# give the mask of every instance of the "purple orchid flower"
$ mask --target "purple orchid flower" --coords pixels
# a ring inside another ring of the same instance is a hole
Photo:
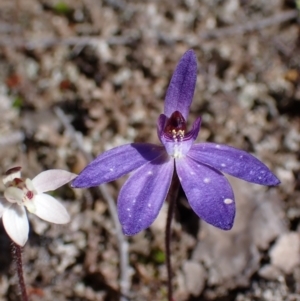
[[[187,131],[186,122],[193,96],[197,77],[197,63],[195,53],[190,49],[182,57],[173,75],[166,94],[164,113],[159,116],[157,127],[158,136],[162,144],[158,145],[143,143],[133,143],[117,147],[105,152],[99,156],[86,167],[73,182],[71,186],[79,188],[91,187],[112,181],[130,172],[135,171],[125,183],[119,194],[118,201],[118,212],[123,231],[126,235],[134,235],[151,225],[156,218],[167,196],[175,169],[190,205],[197,215],[209,224],[224,230],[232,229],[235,213],[235,205],[234,196],[231,186],[222,173],[226,173],[249,182],[269,186],[274,186],[280,183],[276,176],[260,161],[246,152],[226,145],[211,143],[194,144],[200,129],[201,118],[196,119],[191,130]]]

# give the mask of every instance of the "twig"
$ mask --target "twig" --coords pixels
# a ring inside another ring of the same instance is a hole
[[[105,43],[110,46],[117,45],[130,45],[140,38],[137,36],[117,36],[106,39],[90,36],[81,37],[77,36],[65,38],[52,37],[46,38],[38,38],[30,40],[21,38],[13,39],[10,36],[0,37],[0,46],[15,47],[23,47],[30,50],[38,47],[47,48],[60,45],[69,46],[76,46],[97,45],[101,43]],[[200,34],[200,40],[223,38],[230,36],[242,34],[249,32],[258,30],[289,21],[298,17],[299,15],[298,10],[289,10],[261,20],[250,21],[243,25],[239,24],[233,26],[205,31]],[[158,33],[157,38],[169,44],[172,44],[183,41],[189,44],[193,44],[185,38],[170,38],[168,34]]]
[[[67,46],[90,45],[97,45],[101,43],[105,43],[111,46],[114,45],[127,45],[132,43],[138,38],[131,36],[120,36],[112,37],[108,39],[103,39],[101,38],[88,36],[84,37],[80,37],[74,36],[76,37],[62,38],[54,37],[46,38],[42,38],[29,40],[23,39],[11,39],[11,37],[2,37],[0,40],[0,46],[17,47],[23,47],[27,49],[32,49],[40,47],[42,48],[46,48],[61,45]]]
[[[249,32],[258,30],[275,25],[289,21],[298,17],[300,12],[297,10],[291,10],[289,11],[282,12],[270,17],[264,19],[252,21],[246,23],[242,25],[240,24],[228,27],[211,30],[206,31],[200,34],[200,39],[211,39],[222,38],[235,35],[242,34]]]
[[[118,218],[117,211],[115,203],[113,199],[109,193],[106,185],[102,183],[99,187],[101,194],[108,204],[108,208],[115,227],[120,257],[120,262],[119,260],[120,268],[120,291],[121,295],[120,297],[120,301],[128,301],[127,297],[129,294],[130,285],[129,276],[129,266],[128,243],[126,237],[123,235],[120,223]],[[88,161],[90,161],[93,159],[91,155],[86,152],[82,146],[83,145],[81,137],[75,130],[71,124],[68,118],[60,108],[55,108],[54,110],[56,114],[66,129],[74,139],[77,147],[81,151]]]

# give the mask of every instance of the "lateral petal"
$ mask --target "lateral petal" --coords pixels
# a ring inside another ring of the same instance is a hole
[[[136,169],[159,156],[164,152],[164,148],[153,144],[143,143],[133,143],[114,148],[99,155],[96,159],[89,163],[72,183],[72,187],[80,188],[97,186],[104,183],[112,181]]]
[[[166,115],[162,114],[161,113],[157,121],[157,134],[160,141],[162,143],[163,132],[167,119],[168,119]]]
[[[268,167],[259,160],[247,152],[225,145],[210,143],[194,144],[187,155],[196,161],[206,164],[218,170],[246,181],[262,185],[273,186],[279,185],[280,183],[279,179],[272,173]]]
[[[10,207],[11,206],[11,202],[10,204],[5,198],[0,198],[0,218],[2,217],[4,210]]]
[[[133,173],[123,186],[120,192],[117,205],[119,218],[123,231],[125,235],[134,235],[150,226],[156,218],[167,195],[171,182],[174,169],[174,160],[171,159],[165,154],[141,167]]]
[[[20,206],[16,204],[12,204],[9,209],[4,210],[2,218],[3,222],[3,225],[7,233],[12,240],[17,244],[21,246],[24,246],[28,239],[29,227],[29,225],[26,213],[24,206]]]
[[[193,50],[187,50],[181,58],[172,76],[172,78],[168,87],[165,99],[164,114],[169,118],[174,111],[179,111],[187,121],[190,106],[193,98],[197,76],[197,61],[196,56]]]
[[[56,169],[51,169],[53,170],[48,170],[44,171],[39,174],[34,178],[31,181],[33,186],[37,192],[37,193],[41,193],[55,190],[60,187],[66,184],[72,180],[77,177],[77,175],[73,173],[64,170]]]
[[[42,219],[49,222],[57,224],[64,224],[69,222],[70,221],[70,217],[67,211],[63,205],[53,197],[47,194],[39,194],[35,196],[31,202],[33,202],[33,206],[29,207],[35,209],[31,212],[36,215]]]
[[[2,217],[4,210],[5,206],[4,208],[4,204],[3,206],[5,200],[0,198],[0,219]]]
[[[176,164],[176,169],[183,189],[190,205],[198,216],[208,223],[223,230],[228,230],[232,228],[235,215],[235,203],[232,189],[228,181],[221,173],[214,169],[204,165],[200,164],[189,158],[185,156],[185,158],[175,160]]]

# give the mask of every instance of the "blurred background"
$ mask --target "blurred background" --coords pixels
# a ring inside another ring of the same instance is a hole
[[[300,152],[300,44],[297,1],[287,0],[160,0],[155,1],[121,0],[0,0],[0,174],[9,168],[20,165],[24,176],[32,177],[44,169],[59,168],[79,173],[88,162],[79,147],[94,157],[105,150],[125,143],[136,142],[158,143],[156,121],[163,108],[163,101],[170,78],[179,59],[186,50],[194,48],[198,59],[198,76],[195,94],[188,122],[190,126],[197,116],[202,116],[202,126],[198,140],[224,143],[250,152],[268,165],[282,182],[278,188],[267,188],[230,178],[236,196],[237,214],[233,230],[226,232],[216,229],[200,221],[190,208],[182,191],[178,200],[176,218],[173,224],[172,257],[174,273],[174,296],[176,301],[212,300],[216,301],[277,300],[300,300]],[[95,191],[75,190],[65,187],[55,192],[55,196],[62,200],[73,218],[70,224],[61,226],[48,224],[30,214],[31,227],[30,238],[24,249],[24,270],[31,300],[119,301],[119,252],[113,224],[105,200]],[[129,239],[130,279],[129,301],[167,300],[164,242],[166,207],[149,229]],[[0,300],[19,300],[16,277],[10,255],[10,242],[1,224],[0,229]],[[115,200],[126,177],[107,185],[108,191]]]

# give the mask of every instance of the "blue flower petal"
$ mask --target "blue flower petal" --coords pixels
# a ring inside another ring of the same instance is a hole
[[[145,143],[133,143],[114,148],[99,155],[96,159],[89,163],[72,183],[72,187],[81,188],[93,187],[108,182],[112,181],[134,170],[165,153],[164,147]]]
[[[121,190],[118,199],[118,212],[119,218],[124,234],[129,235],[134,235],[138,233],[151,225],[157,216],[167,195],[171,182],[174,169],[174,161],[165,154],[159,157],[136,170],[130,178],[126,181]]]
[[[180,159],[176,159],[176,169],[183,189],[190,205],[197,215],[209,224],[224,230],[228,230],[232,228],[235,215],[235,203],[232,189],[227,179],[221,173],[214,169],[196,162],[188,157]]]
[[[203,163],[223,172],[244,180],[250,182],[262,185],[273,186],[279,185],[281,183],[278,179],[269,169],[266,165],[253,156],[246,152],[226,145],[211,143],[194,144],[187,155],[195,160],[195,161]]]
[[[187,121],[190,106],[193,98],[197,76],[197,61],[196,56],[193,50],[188,50],[182,57],[179,62],[174,72],[167,91],[165,99],[164,114],[169,118],[174,111],[179,111]]]

